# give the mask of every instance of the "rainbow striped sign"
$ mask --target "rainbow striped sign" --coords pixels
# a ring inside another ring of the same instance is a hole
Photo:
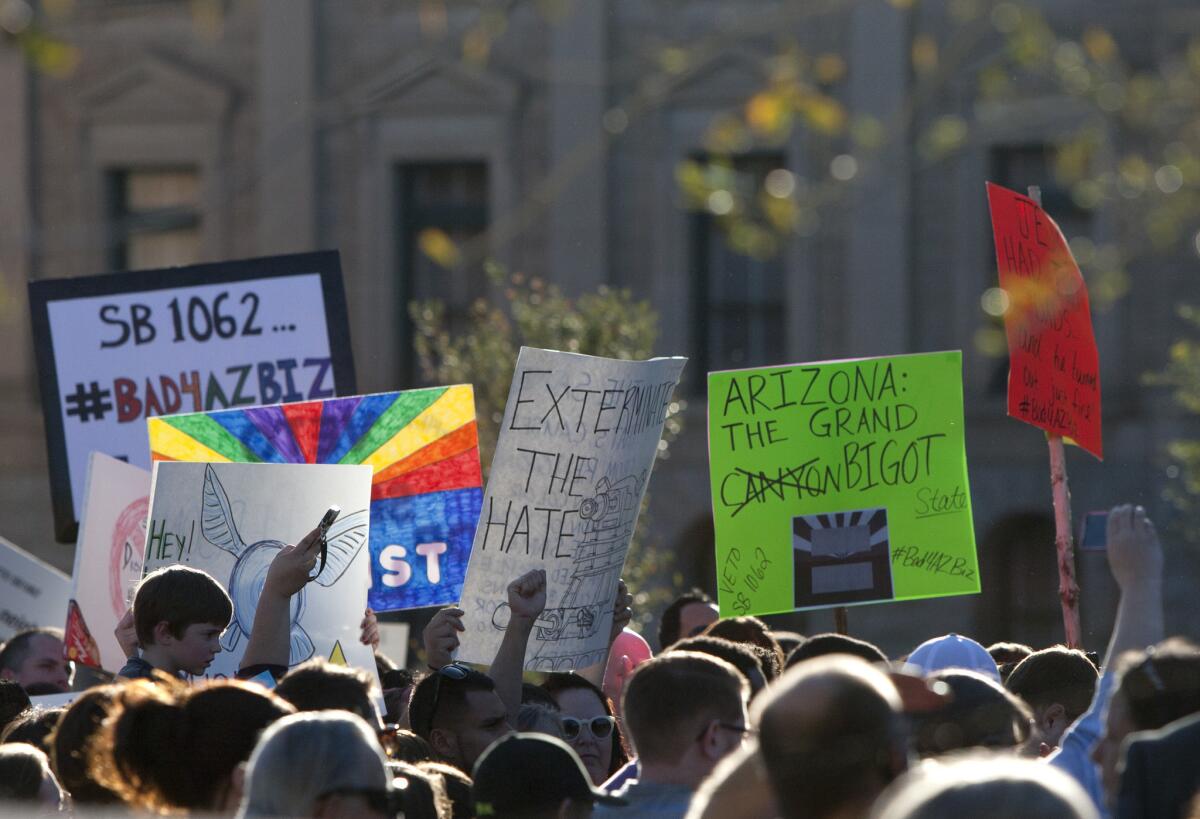
[[[372,584],[367,603],[378,612],[447,604],[458,601],[481,507],[482,484],[472,386],[451,386],[276,405],[149,418],[147,423],[153,460],[262,463],[363,464],[373,466],[370,537]],[[312,510],[314,526],[324,510]]]

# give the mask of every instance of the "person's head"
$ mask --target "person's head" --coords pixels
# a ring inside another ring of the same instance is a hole
[[[1093,698],[1098,679],[1097,670],[1082,651],[1057,646],[1031,653],[1011,670],[1005,684],[1006,689],[1024,700],[1032,710],[1041,741],[1052,747],[1057,746],[1065,729],[1087,710]]]
[[[244,795],[239,813],[239,817],[264,817],[361,816],[370,819],[386,819],[395,813],[389,811],[390,778],[386,760],[376,740],[373,728],[358,716],[344,711],[318,711],[293,714],[277,721],[265,731],[250,757],[245,776]]]
[[[67,798],[50,768],[46,755],[34,746],[22,743],[0,744],[0,804],[11,801],[37,804],[36,813],[56,813],[62,808]],[[29,804],[31,814],[36,811]]]
[[[781,816],[759,747],[753,744],[749,744],[726,756],[697,790],[690,804],[686,819],[725,819],[730,816],[743,817]]]
[[[1171,638],[1143,652],[1132,652],[1121,657],[1115,668],[1116,680],[1107,708],[1102,736],[1092,752],[1092,758],[1100,766],[1105,793],[1110,804],[1115,804],[1119,782],[1118,764],[1121,758],[1122,743],[1131,732],[1158,729],[1175,720],[1200,712],[1200,648],[1181,638]]]
[[[133,603],[134,623],[139,644],[153,656],[152,663],[171,673],[182,671],[196,675],[201,675],[220,650],[220,635],[233,619],[233,605],[227,592],[207,572],[174,564],[146,575],[138,586]]]
[[[49,738],[65,711],[64,707],[47,708],[33,707],[23,712],[11,721],[0,734],[0,743],[24,743],[33,745],[49,755],[51,748]]]
[[[580,760],[571,747],[561,741],[544,735],[514,733],[497,741],[482,754],[473,771],[473,795],[477,815],[505,819],[578,819],[591,815],[591,807],[597,802],[620,805],[625,803],[595,788]]]
[[[84,691],[67,707],[50,738],[50,761],[60,783],[70,793],[74,803],[98,805],[116,803],[120,799],[115,793],[96,782],[89,774],[87,750],[100,728],[117,693],[117,686],[101,686]]]
[[[400,729],[394,735],[392,739],[392,747],[389,755],[390,761],[399,761],[411,764],[435,759],[435,753],[427,741],[410,730]]]
[[[651,658],[653,654],[648,643],[641,635],[629,628],[624,628],[617,636],[611,646],[603,678],[602,689],[618,710],[617,716],[620,717],[620,703],[625,684],[629,677],[638,666]]]
[[[474,812],[471,778],[464,772],[453,766],[435,761],[417,763],[417,768],[432,779],[440,780],[448,803],[449,811],[446,815],[446,819],[472,819]]]
[[[547,675],[541,686],[552,695],[560,711],[565,740],[580,758],[595,784],[599,785],[628,762],[630,755],[612,704],[602,691],[584,677],[573,673],[555,673]]]
[[[708,626],[719,619],[719,612],[713,600],[700,589],[694,589],[678,597],[666,608],[661,616],[658,633],[660,652],[681,639],[698,635]]]
[[[408,704],[412,688],[417,680],[416,674],[407,669],[398,668],[384,671],[380,674],[380,682],[385,708],[384,720],[389,723],[408,725]]]
[[[440,759],[467,771],[487,746],[513,729],[507,719],[507,709],[496,693],[494,684],[490,677],[465,665],[455,663],[429,674],[415,686],[409,705],[409,716],[412,730],[428,742]]]
[[[157,681],[134,681],[121,685],[89,753],[89,770],[95,779],[130,804],[152,810],[220,810],[235,804],[240,795],[233,779],[234,770],[249,757],[263,728],[295,711],[289,703],[256,685],[232,681],[218,681],[191,688],[163,677]]]
[[[761,648],[774,658],[773,662],[763,667],[764,673],[768,674],[768,680],[773,680],[782,672],[785,655],[769,628],[759,617],[743,616],[719,620],[709,625],[703,633],[707,635],[727,639],[733,642],[747,644]]]
[[[623,713],[627,730],[642,767],[642,779],[696,787],[724,756],[741,746],[749,731],[746,707],[749,696],[749,686],[733,666],[712,656],[691,652],[671,651],[640,666],[626,686]]]
[[[558,708],[548,708],[541,704],[529,702],[522,704],[519,710],[516,730],[525,733],[541,733],[560,739],[565,739],[561,713]]]
[[[763,674],[759,656],[750,646],[711,636],[698,636],[681,640],[671,647],[670,651],[685,651],[706,654],[723,660],[736,668],[750,686],[752,699],[765,688],[768,678]]]
[[[360,669],[334,664],[322,658],[315,658],[293,668],[283,677],[275,688],[274,693],[290,703],[299,711],[343,710],[355,714],[376,727],[381,723],[373,696],[374,681],[368,673]]]
[[[14,680],[8,679],[0,679],[0,733],[6,727],[9,722],[31,706],[31,701],[28,694],[21,685]]]
[[[881,797],[871,813],[872,819],[941,819],[945,817],[969,817],[980,819],[1096,819],[1097,813],[1088,796],[1074,779],[1056,768],[1030,760],[983,754],[973,754],[951,760],[929,760],[917,766],[895,782]]]
[[[1000,684],[1000,677],[998,667],[986,649],[975,640],[951,633],[946,635],[928,640],[917,647],[907,658],[907,663],[920,669],[924,674],[929,675],[939,671],[958,670],[972,671],[987,677]]]
[[[19,632],[7,641],[0,650],[0,679],[12,680],[25,688],[38,683],[51,686],[55,692],[64,693],[69,690],[71,679],[71,664],[64,656],[63,632],[56,628],[35,628]]]
[[[406,819],[451,819],[453,808],[445,791],[445,780],[440,775],[422,770],[409,762],[388,761],[388,772],[391,779],[392,796],[398,809],[397,816],[401,815]]]
[[[1001,678],[1002,684],[1006,683],[1008,676],[1018,663],[1033,653],[1033,649],[1028,645],[1012,642],[997,642],[987,647],[987,651],[997,665]]]
[[[760,748],[780,811],[785,818],[830,816],[839,811],[864,810],[889,783],[907,768],[906,737],[898,692],[885,674],[857,657],[831,656],[812,659],[786,672],[753,706],[760,735]]]
[[[786,667],[789,669],[800,663],[813,658],[835,654],[844,654],[859,657],[870,663],[876,663],[886,666],[889,662],[888,658],[881,649],[867,641],[836,633],[824,633],[807,638],[787,656]]]
[[[940,672],[930,675],[929,679],[946,683],[953,698],[939,709],[916,716],[913,730],[916,749],[922,757],[936,756],[965,749],[980,748],[999,750],[1017,750],[1029,740],[1032,727],[1032,715],[1027,705],[990,679],[979,674],[961,670]]]
[[[770,633],[777,643],[782,651],[785,658],[797,647],[805,640],[804,636],[797,632],[784,630],[773,629]]]

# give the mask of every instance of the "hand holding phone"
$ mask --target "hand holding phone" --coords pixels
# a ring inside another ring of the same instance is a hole
[[[309,577],[310,582],[318,578],[326,566],[328,549],[327,534],[330,527],[340,514],[341,510],[339,506],[332,504],[325,513],[317,526],[320,552],[319,565],[315,574]]]

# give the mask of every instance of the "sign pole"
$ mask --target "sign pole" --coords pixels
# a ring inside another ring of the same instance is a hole
[[[1064,442],[1060,435],[1047,433],[1050,464],[1050,473],[1056,533],[1055,541],[1057,556],[1059,583],[1059,595],[1063,617],[1066,645],[1073,649],[1081,647],[1080,623],[1078,602],[1080,590],[1075,578],[1073,541],[1071,523],[1070,494],[1067,473]],[[1039,186],[1029,186],[1028,192],[1030,198],[1041,208],[1041,192]]]
[[[834,609],[835,631],[841,635],[848,635],[848,611],[846,606],[839,606]]]

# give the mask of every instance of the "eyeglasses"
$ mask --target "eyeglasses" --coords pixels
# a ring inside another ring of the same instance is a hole
[[[757,734],[757,729],[751,727],[743,724],[739,724],[720,721],[715,721],[717,727],[736,732],[740,734],[743,738]],[[706,724],[697,736],[696,741],[701,740],[708,731],[710,726],[715,723],[710,722]]]
[[[573,717],[565,716],[560,719],[566,740],[574,740],[580,736],[585,726],[593,738],[602,739],[609,737],[614,731],[616,720],[611,716],[599,716],[585,721]]]
[[[424,735],[428,735],[432,730],[440,698],[442,682],[445,678],[455,682],[460,682],[466,679],[473,670],[465,664],[455,662],[439,668],[434,672],[435,678],[433,685],[433,694],[427,723],[422,726]]]

